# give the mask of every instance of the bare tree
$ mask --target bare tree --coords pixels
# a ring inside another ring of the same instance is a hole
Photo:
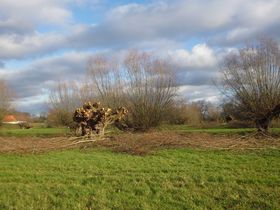
[[[124,96],[123,89],[123,77],[120,66],[117,61],[101,55],[97,55],[92,57],[88,64],[87,73],[87,78],[89,81],[91,88],[97,92],[97,97],[96,95],[98,101],[102,101],[102,104],[115,108],[121,105],[120,101],[123,101],[122,97]]]
[[[136,51],[130,51],[126,56],[123,63],[116,64],[112,59],[106,58],[101,56],[97,56],[92,59],[88,67],[88,78],[90,78],[94,87],[98,92],[102,102],[107,105],[113,107],[121,105],[127,107],[129,111],[129,122],[136,130],[145,130],[151,127],[157,126],[161,121],[169,104],[172,102],[176,94],[175,79],[174,79],[172,66],[168,62],[149,54]]]
[[[200,111],[201,116],[201,120],[205,122],[219,122],[220,118],[221,110],[219,110],[219,107],[212,103],[208,101],[202,100],[198,100],[200,101],[194,102],[196,104]]]
[[[232,100],[237,106],[242,108],[250,119],[255,122],[258,131],[267,132],[269,125],[273,118],[279,116],[280,112],[280,52],[278,44],[276,41],[269,39],[260,39],[255,43],[247,46],[239,50],[238,54],[232,54],[226,57],[222,66],[224,90],[225,94],[231,97]]]
[[[10,109],[11,103],[12,98],[13,94],[11,90],[8,86],[4,80],[0,80],[0,121],[1,121],[8,110]]]
[[[134,123],[134,126],[140,129],[147,129],[156,126],[160,123],[164,116],[166,110],[175,97],[176,93],[175,83],[172,66],[166,61],[155,57],[152,55],[145,53],[140,53],[136,51],[132,51],[127,56],[125,60],[125,66],[128,88],[127,95],[132,106],[131,111]]]
[[[49,103],[50,109],[48,117],[51,124],[60,125],[65,125],[69,126],[69,124],[73,121],[72,118],[73,113],[75,109],[85,102],[93,99],[93,96],[91,90],[87,84],[81,85],[78,84],[74,82],[67,82],[69,83],[63,82],[65,83],[58,83],[58,84],[55,88],[50,91],[49,98]]]

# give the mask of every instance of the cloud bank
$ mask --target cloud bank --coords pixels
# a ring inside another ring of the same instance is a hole
[[[0,8],[0,77],[7,80],[17,93],[19,102],[33,112],[38,112],[43,103],[48,90],[58,81],[78,79],[85,72],[87,61],[91,55],[99,52],[122,53],[130,49],[136,49],[152,51],[161,56],[166,56],[176,67],[176,73],[180,86],[186,96],[193,100],[205,98],[211,100],[217,99],[218,93],[213,85],[213,79],[219,75],[218,64],[222,57],[230,51],[235,50],[244,43],[259,36],[267,35],[279,41],[280,29],[280,0],[250,0],[246,1],[236,0],[215,0],[211,1],[203,0],[170,0],[138,1],[124,4],[123,1],[55,0],[29,0],[23,1],[1,0]]]

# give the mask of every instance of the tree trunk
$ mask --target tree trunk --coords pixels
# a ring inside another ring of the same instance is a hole
[[[255,123],[256,121],[256,126],[258,130],[258,132],[260,132],[267,133],[270,122],[271,124],[272,119],[279,116],[280,114],[280,104],[279,104],[275,106],[271,111],[266,114],[266,116],[261,119],[256,120]]]
[[[86,125],[82,123],[81,126],[82,134],[80,135],[85,136],[87,135],[87,132]]]
[[[267,133],[268,131],[269,125],[271,121],[271,119],[267,118],[262,118],[264,119],[256,120],[256,126],[258,130],[258,132]]]

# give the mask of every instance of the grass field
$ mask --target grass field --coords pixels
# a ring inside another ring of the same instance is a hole
[[[0,137],[6,136],[25,137],[29,136],[36,137],[48,137],[65,136],[70,135],[70,131],[69,128],[64,127],[56,128],[46,128],[41,124],[33,124],[34,127],[30,129],[21,129],[17,128],[17,126],[12,128],[8,128],[4,126],[0,127]],[[253,132],[257,129],[253,128],[234,128],[236,129],[222,127],[210,128],[196,128],[185,125],[163,125],[157,130],[161,131],[165,131],[169,132],[170,131],[182,133],[199,133],[222,134],[237,134],[242,135]],[[280,128],[271,128],[270,131],[271,132],[275,134],[280,134]],[[119,132],[117,129],[113,128],[109,128],[109,131],[114,134]]]
[[[222,128],[200,129],[183,126],[163,126],[160,130],[145,134],[120,134],[85,149],[77,148],[65,149],[64,146],[69,144],[69,132],[67,128],[44,128],[39,126],[26,130],[1,128],[0,133],[0,204],[0,209],[125,209],[249,209],[280,209],[280,145],[279,140],[247,139],[236,139],[236,135],[253,132],[253,129],[232,129]],[[59,151],[52,151],[54,147],[64,148]],[[273,132],[279,133],[279,129],[274,129]]]
[[[229,128],[221,126],[220,127],[208,128],[196,128],[186,125],[165,125],[163,126],[159,129],[163,131],[165,130],[169,131],[170,130],[176,131],[178,132],[189,133],[196,132],[194,133],[200,132],[214,134],[244,134],[256,131],[256,129],[254,128]],[[270,132],[273,133],[277,134],[280,133],[280,128],[269,128]]]
[[[280,191],[280,150],[267,150],[260,152],[233,152],[187,149],[163,150],[144,157],[113,153],[109,151],[100,149],[94,149],[83,151],[75,150],[56,152],[38,155],[0,155],[0,209],[280,209]]]
[[[29,129],[20,129],[17,125],[11,126],[1,126],[0,129],[0,137],[45,137],[49,137],[66,136],[73,135],[70,131],[70,129],[66,127],[56,127],[48,128],[44,126],[46,125],[39,123],[35,123],[37,124],[32,124],[33,127]],[[115,128],[110,128],[110,132],[114,133],[118,133],[120,131]]]
[[[38,128],[34,127],[36,128],[26,129],[18,129],[20,128],[14,129],[0,129],[0,136],[4,136],[9,137],[9,136],[22,137],[32,136],[33,137],[48,137],[63,136],[67,135],[69,133],[69,129],[67,128]]]

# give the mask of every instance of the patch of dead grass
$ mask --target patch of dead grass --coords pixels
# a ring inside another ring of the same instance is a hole
[[[126,134],[118,135],[106,140],[94,143],[97,145],[112,149],[113,151],[126,153],[138,155],[143,155],[148,154],[154,151],[159,149],[174,148],[198,148],[203,149],[226,150],[252,150],[259,149],[280,148],[280,139],[273,139],[275,140],[267,139],[245,138],[240,138],[240,136],[230,136],[214,135],[203,133],[196,134],[194,133],[185,134],[152,132],[153,133],[137,134]]]
[[[250,138],[240,138],[240,136],[230,136],[214,135],[203,133],[197,133],[181,134],[169,132],[152,132],[148,133],[140,133],[134,134],[130,133],[120,134],[109,137],[104,140],[73,145],[73,138],[62,137],[50,138],[27,138],[5,137],[0,137],[0,153],[37,153],[76,147],[81,148],[103,147],[111,149],[112,151],[132,154],[137,155],[145,155],[160,149],[171,148],[182,148],[186,147],[191,148],[222,150],[243,150],[270,149],[268,148],[280,149],[280,139],[259,139],[248,137]]]

